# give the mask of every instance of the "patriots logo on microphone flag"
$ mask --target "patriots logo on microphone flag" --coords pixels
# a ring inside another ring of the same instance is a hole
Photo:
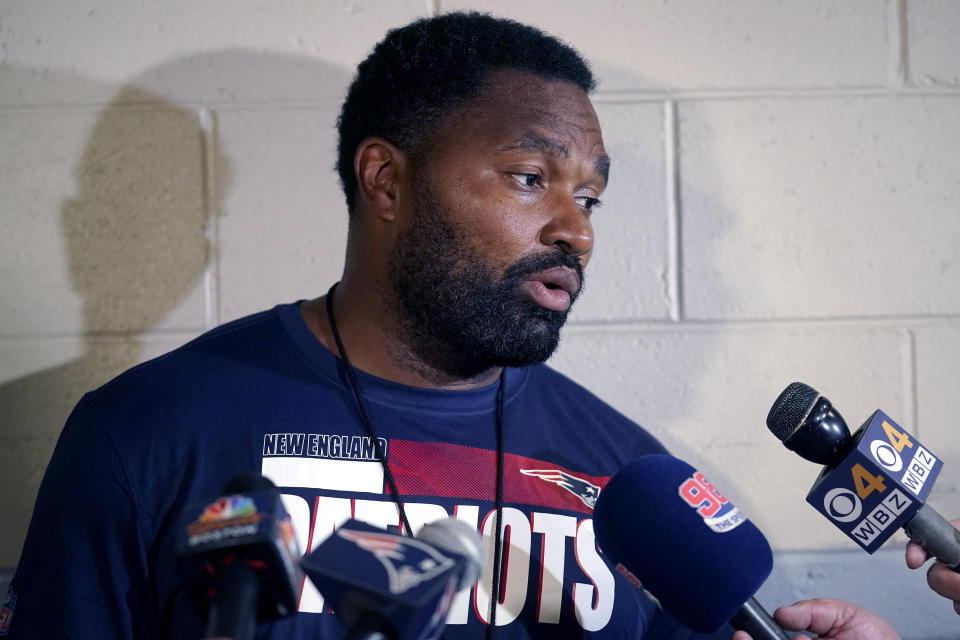
[[[307,556],[301,560],[302,567],[346,628],[353,629],[361,623],[379,628],[388,627],[396,640],[435,640],[444,625],[465,561],[461,556],[449,556],[423,541],[388,532],[353,518],[339,527]]]
[[[417,540],[387,533],[364,531],[342,528],[337,531],[337,535],[353,542],[362,549],[372,554],[381,564],[387,572],[390,592],[395,594],[405,592],[414,586],[443,573],[453,566],[454,560],[441,554],[434,548]]]

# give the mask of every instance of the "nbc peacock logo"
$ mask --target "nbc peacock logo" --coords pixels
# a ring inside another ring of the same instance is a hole
[[[190,544],[197,544],[209,541],[207,534],[214,531],[220,531],[220,538],[229,533],[237,535],[241,533],[252,535],[256,532],[256,527],[265,514],[258,511],[255,501],[250,497],[239,495],[232,495],[219,498],[205,507],[198,519],[187,525],[187,531],[190,537]]]
[[[256,506],[254,502],[251,498],[240,495],[234,495],[220,498],[211,504],[206,506],[199,519],[200,522],[213,522],[232,519],[250,515],[256,513]]]

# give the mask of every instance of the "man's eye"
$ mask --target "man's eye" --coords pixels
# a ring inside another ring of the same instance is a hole
[[[532,187],[536,186],[540,183],[541,179],[540,175],[535,173],[515,173],[511,176],[522,185],[526,187]]]
[[[576,200],[579,206],[587,211],[592,211],[600,207],[602,203],[599,199],[587,196],[577,197]]]

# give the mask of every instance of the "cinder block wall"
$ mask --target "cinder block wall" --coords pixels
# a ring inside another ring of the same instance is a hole
[[[530,2],[430,0],[127,2],[42,3],[5,0],[0,12],[0,567],[15,565],[40,479],[62,424],[78,396],[135,363],[175,347],[208,328],[279,302],[318,295],[335,279],[342,264],[346,216],[334,172],[335,116],[354,67],[387,29],[423,15],[476,7],[538,25],[579,47],[602,80],[594,99],[614,163],[610,187],[596,216],[597,249],[587,287],[553,363],[655,433],[679,456],[697,466],[759,524],[778,553],[778,568],[767,592],[771,609],[785,598],[827,594],[855,600],[895,620],[904,638],[954,638],[960,619],[898,560],[902,535],[880,559],[866,557],[802,500],[818,469],[782,448],[764,427],[765,412],[785,384],[800,379],[820,388],[855,425],[880,406],[948,462],[931,501],[946,516],[960,516],[960,449],[951,409],[960,386],[960,83],[960,3],[949,0],[583,2],[550,0]]]

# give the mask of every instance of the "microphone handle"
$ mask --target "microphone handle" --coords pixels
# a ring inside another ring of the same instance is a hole
[[[256,573],[239,557],[228,566],[219,567],[215,594],[209,608],[205,638],[219,638],[226,637],[235,640],[253,640],[254,637],[260,585]]]
[[[941,562],[956,572],[960,572],[960,532],[948,521],[930,506],[924,503],[917,512],[903,527],[908,537]]]
[[[754,640],[790,640],[783,630],[764,609],[755,598],[751,596],[729,622],[734,629],[748,632]]]

